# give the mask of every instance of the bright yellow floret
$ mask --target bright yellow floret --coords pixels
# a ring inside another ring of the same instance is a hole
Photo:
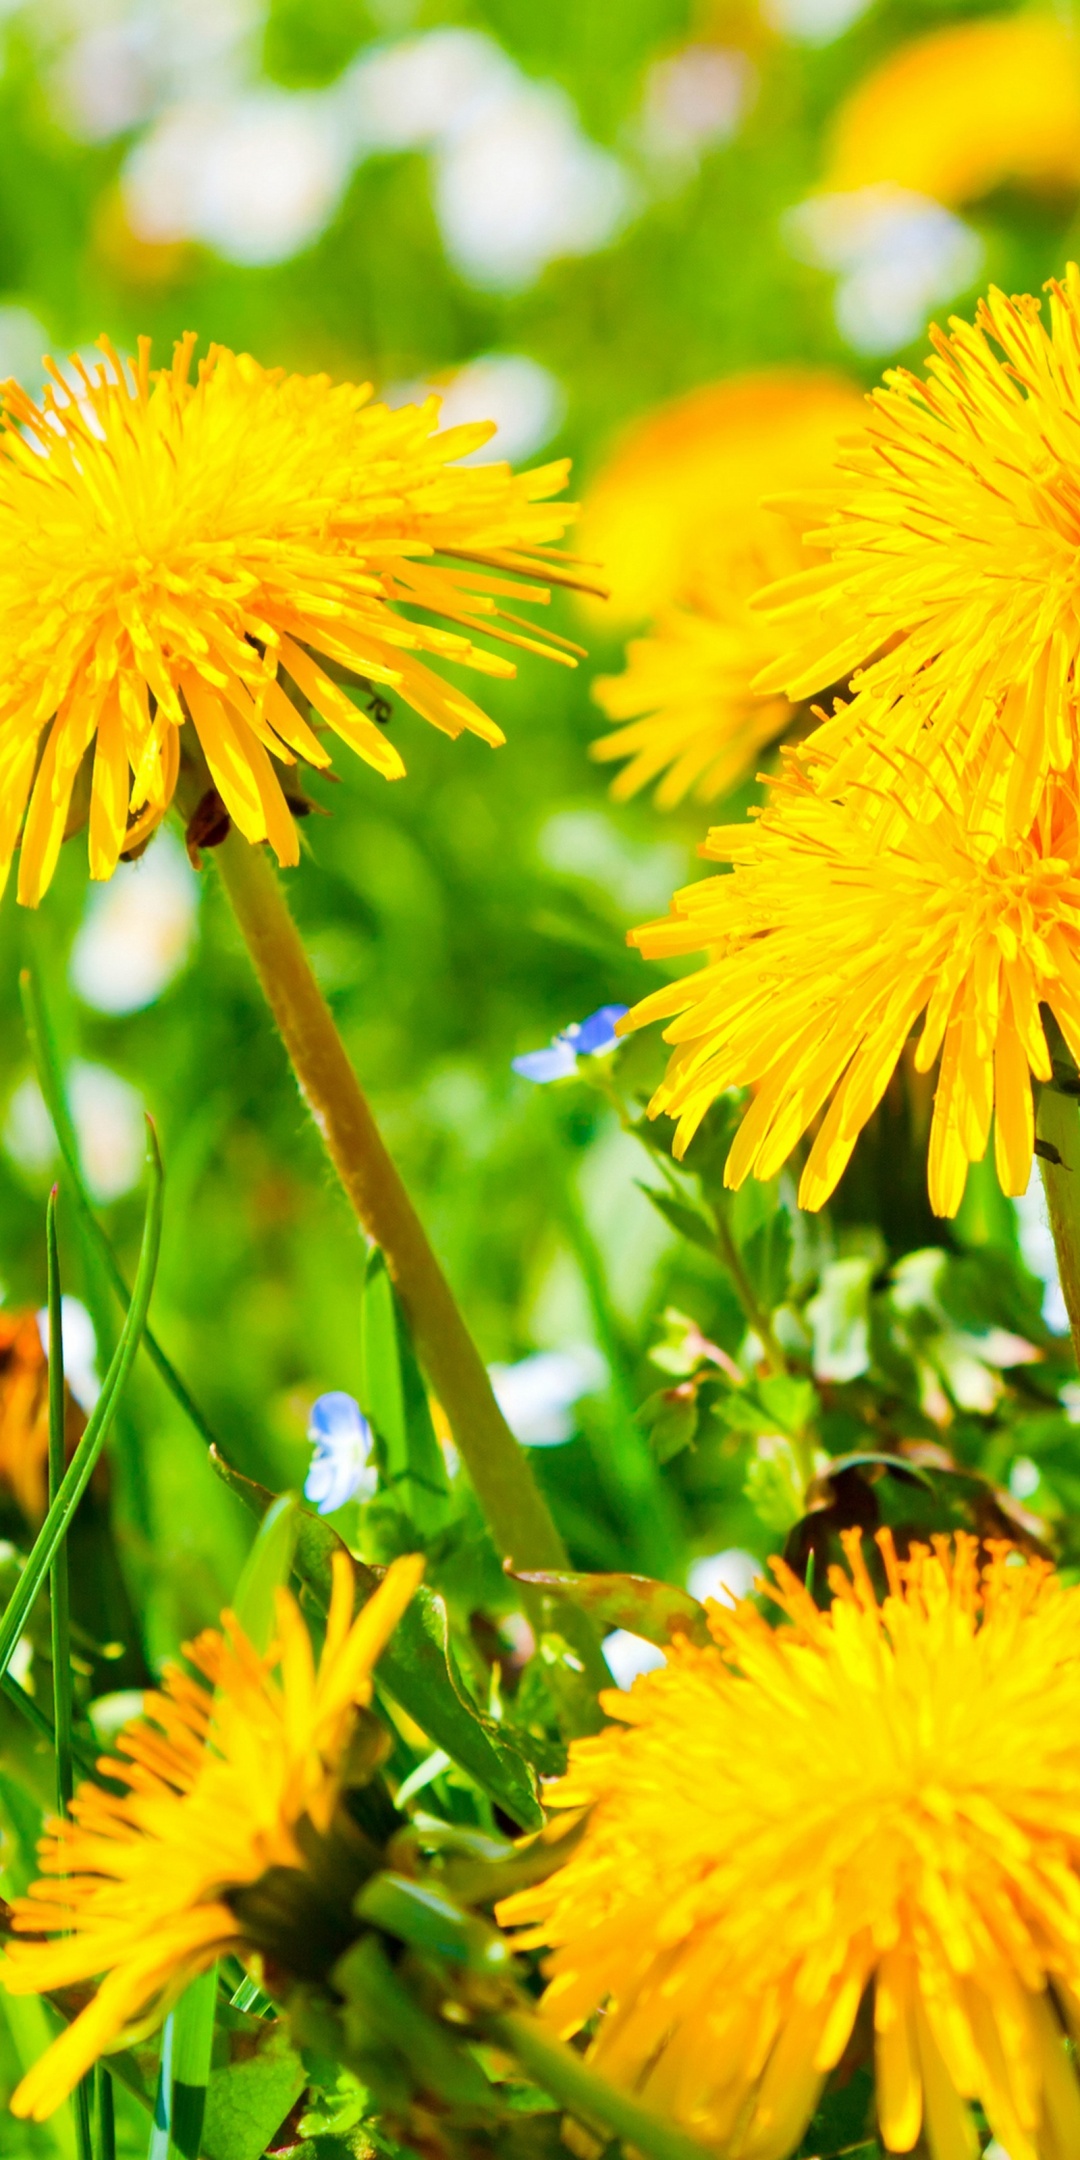
[[[735,869],[676,893],[670,917],[630,934],[649,957],[707,952],[706,966],[646,998],[620,1025],[621,1031],[677,1014],[664,1038],[677,1046],[650,1109],[679,1119],[675,1150],[682,1153],[710,1103],[729,1086],[749,1085],[756,1091],[727,1160],[727,1183],[774,1176],[828,1102],[801,1177],[800,1205],[818,1209],[832,1191],[912,1032],[921,1024],[916,1067],[927,1072],[940,1059],[929,1148],[930,1203],[940,1215],[956,1214],[970,1161],[982,1158],[994,1118],[997,1169],[1004,1191],[1022,1194],[1030,1176],[1033,1146],[1032,1075],[1049,1080],[1051,1061],[1039,1009],[1048,1005],[1074,1058],[1080,1059],[1080,804],[1072,778],[1054,779],[1024,836],[1002,842],[992,814],[978,815],[978,779],[963,788],[960,810],[937,796],[922,810],[923,774],[903,766],[889,795],[854,787],[838,800],[817,792],[793,754],[762,815],[744,825],[715,828],[701,852]]]
[[[151,373],[146,339],[131,367],[102,340],[107,366],[92,376],[77,361],[74,393],[57,373],[38,406],[15,384],[6,385],[0,449],[0,876],[6,876],[24,822],[18,897],[34,906],[52,876],[77,774],[91,748],[90,875],[103,879],[166,812],[176,785],[184,727],[191,725],[228,812],[249,841],[269,840],[282,863],[298,860],[296,829],[273,764],[330,763],[316,719],[388,779],[405,769],[384,729],[347,696],[341,677],[391,691],[451,737],[467,729],[496,744],[502,733],[466,695],[427,666],[429,656],[508,676],[512,664],[475,643],[475,631],[565,660],[565,641],[532,637],[507,603],[549,597],[523,580],[571,581],[552,548],[573,513],[546,501],[566,483],[565,461],[515,478],[504,464],[463,467],[457,462],[492,434],[488,424],[438,431],[438,400],[396,410],[369,402],[371,389],[267,369],[215,346],[190,380],[194,338],[184,338],[169,369]]]
[[[755,693],[753,680],[775,655],[776,640],[768,620],[749,606],[750,597],[763,585],[802,566],[809,558],[789,525],[761,512],[746,518],[747,540],[742,553],[713,561],[696,575],[681,604],[662,611],[646,636],[629,642],[625,673],[596,680],[592,691],[609,719],[625,723],[593,743],[591,754],[600,761],[628,760],[611,787],[613,798],[624,801],[656,779],[656,806],[670,809],[691,792],[701,801],[713,801],[751,774],[761,753],[789,730],[795,710],[786,698]]]
[[[277,1593],[278,1642],[260,1658],[230,1613],[223,1616],[223,1632],[207,1631],[185,1652],[208,1686],[173,1667],[160,1692],[146,1697],[145,1717],[123,1730],[118,1755],[99,1766],[112,1782],[128,1789],[121,1797],[89,1782],[79,1788],[68,1820],[51,1822],[41,1848],[42,1877],[14,1907],[16,1930],[53,1935],[50,1942],[13,1942],[0,1965],[0,1981],[11,1994],[43,1992],[101,1978],[91,2002],[23,2079],[11,2102],[14,2114],[44,2120],[98,2058],[131,2030],[145,2030],[226,1949],[245,1952],[245,1930],[229,1895],[255,1883],[271,1868],[304,1869],[303,1831],[326,1832],[340,1790],[342,1765],[358,1708],[370,1700],[372,1667],[421,1578],[423,1562],[413,1557],[398,1559],[354,1621],[354,1574],[346,1554],[335,1556],[333,1594],[323,1650],[316,1669],[306,1624],[288,1591]]]
[[[1047,1566],[994,1547],[985,1566],[971,1537],[897,1559],[887,1532],[879,1540],[886,1592],[880,1604],[855,1532],[846,1539],[850,1574],[833,1570],[834,1603],[824,1615],[779,1561],[773,1595],[790,1623],[773,1630],[751,1604],[709,1610],[715,1649],[673,1642],[666,1666],[604,1701],[617,1726],[572,1745],[569,1773],[550,1796],[561,1806],[592,1809],[581,1843],[558,1874],[506,1901],[499,1916],[553,1949],[543,2015],[566,2034],[601,2012],[590,2054],[598,2067],[732,2160],[784,2160],[797,2146],[832,2067],[873,2057],[880,2133],[889,2152],[911,2152],[924,2129],[932,2160],[974,2160],[980,2147],[969,2103],[979,2101],[1010,2160],[1071,2160],[1080,2150],[1080,2086],[1065,2040],[1080,2028],[1080,1589],[1064,1589]]]
[[[1007,832],[1025,829],[1048,771],[1064,771],[1077,754],[1076,679],[1080,626],[1075,600],[1080,527],[1080,272],[1072,265],[1064,283],[1051,284],[1049,328],[1041,322],[1039,301],[992,291],[972,327],[954,318],[949,337],[935,331],[926,380],[895,370],[874,394],[863,443],[841,454],[829,521],[807,535],[832,558],[760,597],[785,656],[758,678],[758,689],[806,698],[853,674],[855,696],[812,738],[823,756],[836,760],[835,778],[888,775],[871,746],[878,736],[913,751],[945,790],[959,768],[980,760],[984,791]]]

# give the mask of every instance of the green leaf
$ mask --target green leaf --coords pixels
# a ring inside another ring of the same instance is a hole
[[[374,1430],[381,1457],[384,1483],[426,1543],[444,1527],[452,1505],[443,1455],[433,1428],[426,1392],[401,1310],[381,1250],[374,1248],[367,1263],[361,1309],[361,1405]]]
[[[293,1565],[298,1531],[299,1502],[296,1494],[286,1493],[277,1498],[263,1516],[237,1585],[232,1604],[237,1620],[259,1653],[265,1652],[271,1639],[275,1616],[275,1591],[287,1582]]]
[[[684,1589],[640,1575],[611,1573],[585,1574],[550,1572],[520,1573],[513,1578],[556,1598],[569,1600],[606,1630],[622,1628],[658,1645],[667,1644],[675,1634],[684,1634],[697,1643],[707,1644],[711,1639],[704,1607]]]
[[[636,1180],[638,1187],[659,1213],[679,1235],[708,1252],[713,1258],[717,1258],[717,1236],[715,1224],[703,1212],[679,1199],[666,1190],[647,1185]]]
[[[637,1416],[648,1432],[649,1444],[658,1463],[667,1463],[694,1443],[698,1426],[699,1408],[697,1390],[691,1381],[682,1383],[649,1396],[639,1408]]]
[[[785,1209],[779,1207],[774,1214],[755,1228],[742,1244],[741,1255],[745,1270],[759,1304],[770,1312],[783,1301],[787,1293],[792,1249],[792,1232],[790,1219]]]
[[[283,2021],[251,2021],[254,2029],[243,2053],[239,2034],[230,2035],[232,2060],[211,2070],[200,2149],[205,2160],[258,2160],[306,2086],[307,2077],[300,2057],[292,2045]]]
[[[440,1747],[525,1830],[543,1825],[535,1774],[518,1751],[503,1738],[495,1722],[482,1716],[465,1697],[450,1656],[448,1618],[443,1600],[421,1586],[379,1660],[379,1680],[436,1745]],[[325,1611],[329,1603],[332,1552],[346,1549],[330,1525],[301,1507],[298,1512],[295,1569]],[[273,1495],[226,1464],[216,1449],[210,1452],[216,1471],[252,1512],[261,1517],[273,1503]],[[364,1604],[377,1587],[379,1577],[361,1562],[354,1560],[359,1601]]]

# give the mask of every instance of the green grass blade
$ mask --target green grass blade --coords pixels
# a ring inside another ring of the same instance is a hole
[[[109,1237],[98,1220],[83,1180],[77,1141],[51,1025],[36,965],[32,964],[20,973],[20,989],[26,1030],[37,1077],[54,1129],[83,1231],[121,1306],[127,1310],[132,1296]],[[167,1388],[207,1446],[220,1444],[212,1427],[152,1331],[146,1327],[144,1338],[147,1353]]]
[[[173,2147],[186,2160],[198,2160],[210,2071],[217,1996],[217,1970],[216,1965],[189,1986],[173,2013],[171,2136]]]
[[[72,1736],[73,1730],[70,1642],[70,1589],[66,1546],[59,1545],[50,1570],[50,1606],[57,1791],[57,1806],[63,1814],[73,1794]],[[56,1225],[56,1186],[48,1200],[46,1224],[48,1303],[48,1406],[49,1418],[48,1497],[50,1506],[55,1502],[64,1475],[65,1405],[61,1288]]]
[[[116,2160],[116,2144],[114,2099],[112,2077],[103,2062],[98,2062],[95,2072],[95,2128],[97,2160]]]
[[[73,1719],[70,1630],[70,1588],[66,1545],[59,1544],[50,1571],[50,1611],[57,1804],[60,1813],[65,1813],[73,1795]],[[50,1507],[57,1499],[65,1469],[65,1395],[62,1329],[62,1297],[56,1222],[57,1187],[49,1195],[46,1219],[48,1341],[48,1495]],[[90,2104],[93,2078],[82,2078],[72,2097],[79,2160],[93,2160]]]
[[[98,1401],[33,1546],[12,1597],[0,1620],[0,1670],[5,1672],[41,1585],[65,1536],[108,1433],[145,1326],[160,1247],[163,1191],[162,1166],[153,1124],[148,1118],[150,1186],[140,1256],[131,1305]]]

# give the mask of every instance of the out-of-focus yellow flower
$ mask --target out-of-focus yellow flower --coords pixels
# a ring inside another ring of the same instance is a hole
[[[614,799],[625,800],[660,776],[654,797],[659,809],[671,808],[692,791],[700,801],[713,801],[753,771],[759,753],[789,730],[796,709],[783,697],[758,695],[751,685],[777,652],[774,626],[748,603],[757,589],[809,563],[809,553],[782,519],[763,511],[745,521],[755,536],[739,555],[716,562],[701,572],[682,604],[662,609],[647,636],[629,642],[624,674],[596,679],[593,696],[610,719],[626,723],[593,744],[591,754],[600,761],[629,760],[611,785]]]
[[[670,917],[630,933],[648,957],[707,952],[706,966],[645,998],[619,1025],[619,1032],[677,1014],[664,1038],[677,1046],[649,1109],[678,1119],[675,1152],[682,1154],[710,1103],[729,1086],[751,1085],[756,1094],[727,1157],[727,1185],[773,1176],[827,1104],[800,1181],[799,1204],[816,1210],[832,1192],[915,1027],[922,1023],[914,1064],[925,1073],[941,1058],[929,1144],[929,1192],[938,1215],[956,1214],[970,1161],[982,1158],[994,1118],[996,1166],[1005,1193],[1024,1192],[1034,1151],[1031,1072],[1047,1081],[1052,1067],[1038,1007],[1050,1007],[1074,1056],[1080,1059],[1080,809],[1072,776],[1052,780],[1024,837],[1002,843],[993,815],[979,812],[979,779],[965,788],[959,809],[939,798],[931,809],[908,806],[904,773],[886,800],[855,786],[837,800],[817,792],[792,756],[761,817],[711,832],[702,853],[734,866],[733,874],[700,881],[675,894]],[[910,793],[919,805],[921,775],[915,769]]]
[[[587,494],[578,546],[583,557],[601,564],[610,599],[602,620],[616,627],[642,621],[697,587],[703,559],[721,576],[728,561],[744,552],[762,498],[782,490],[811,488],[825,483],[832,473],[837,437],[861,424],[864,400],[854,387],[828,371],[792,368],[763,371],[703,387],[639,419],[628,431]]]
[[[1022,833],[1030,822],[1048,771],[1065,771],[1076,757],[1076,672],[1080,641],[1075,572],[1080,548],[1080,271],[1072,265],[1063,284],[1052,282],[1048,326],[1041,321],[1039,300],[991,291],[972,326],[954,318],[949,336],[936,331],[925,381],[903,370],[890,371],[869,402],[865,434],[841,459],[841,479],[825,504],[829,519],[808,536],[832,558],[758,596],[786,650],[757,680],[757,689],[804,699],[851,675],[853,698],[810,738],[818,754],[836,762],[829,784],[840,785],[848,773],[891,787],[896,771],[877,746],[916,753],[904,776],[910,802],[922,781],[924,803],[934,786],[955,798],[960,768],[979,763],[981,809],[991,806],[1005,832]]]
[[[35,1523],[43,1517],[47,1495],[49,1431],[48,1404],[48,1365],[34,1311],[0,1313],[0,1484],[7,1488],[28,1520]]]
[[[41,1848],[42,1877],[14,1907],[15,1929],[54,1940],[11,1943],[0,1965],[0,1980],[10,1994],[36,1993],[102,1978],[90,2003],[23,2079],[11,2102],[14,2114],[42,2120],[63,2100],[98,2057],[129,2032],[145,2030],[224,1949],[251,1950],[246,1923],[231,1901],[273,1868],[305,1871],[305,1841],[329,1830],[358,1708],[370,1701],[372,1667],[421,1579],[422,1559],[399,1558],[354,1621],[353,1567],[344,1553],[335,1555],[333,1593],[323,1650],[316,1670],[307,1628],[290,1593],[277,1593],[277,1645],[260,1658],[230,1613],[223,1614],[223,1632],[207,1631],[185,1652],[208,1686],[172,1667],[160,1692],[146,1696],[145,1716],[120,1734],[117,1755],[98,1766],[123,1795],[86,1782],[73,1799],[70,1820],[51,1821]]]
[[[974,2160],[980,2146],[968,2103],[978,2101],[1012,2160],[1068,2160],[1080,2150],[1080,2090],[1066,2041],[1080,2033],[1080,1593],[1062,1587],[1047,1565],[996,1547],[982,1566],[975,1538],[940,1539],[899,1561],[886,1531],[878,1538],[887,1591],[880,1605],[856,1532],[845,1536],[849,1572],[832,1570],[833,1606],[824,1614],[780,1561],[772,1595],[790,1623],[772,1630],[752,1604],[709,1608],[715,1649],[675,1639],[663,1667],[603,1701],[618,1725],[572,1745],[568,1775],[550,1796],[561,1806],[592,1809],[582,1838],[562,1870],[501,1906],[504,1923],[528,1923],[527,1942],[553,1946],[543,2014],[567,2035],[600,2012],[590,2059],[731,2160],[785,2160],[798,2144],[828,2074],[849,2047],[874,2052],[880,2133],[889,2152],[909,2153],[924,2130],[933,2160]],[[866,1992],[873,1998],[872,2034],[855,2025]]]
[[[194,337],[180,342],[171,368],[151,373],[147,339],[129,366],[103,340],[104,376],[72,361],[74,389],[57,373],[38,406],[15,384],[6,385],[0,451],[0,877],[6,876],[24,819],[18,898],[34,906],[52,878],[77,772],[93,745],[89,838],[91,876],[104,879],[165,813],[175,789],[184,727],[192,726],[227,812],[250,842],[269,840],[283,863],[298,860],[297,832],[273,764],[330,763],[312,714],[388,779],[405,769],[383,728],[350,700],[340,678],[391,690],[450,737],[467,729],[496,744],[502,733],[466,695],[428,667],[425,656],[462,663],[489,675],[513,675],[511,662],[475,643],[474,633],[567,660],[566,641],[532,635],[513,610],[520,599],[547,599],[526,580],[575,581],[554,549],[573,512],[545,500],[566,484],[565,460],[515,478],[504,464],[463,467],[457,462],[492,434],[486,422],[438,432],[438,399],[396,410],[369,403],[370,389],[262,368],[249,356],[214,347],[190,380]]]
[[[894,52],[859,84],[839,110],[824,186],[841,191],[889,181],[955,206],[976,200],[1006,182],[1020,182],[1038,189],[1080,189],[1080,57],[1075,36],[1064,17],[1040,11],[958,23],[920,38]]]

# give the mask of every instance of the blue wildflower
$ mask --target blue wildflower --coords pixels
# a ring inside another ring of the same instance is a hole
[[[353,1396],[343,1391],[330,1391],[320,1396],[311,1407],[307,1435],[315,1450],[304,1488],[305,1496],[314,1503],[320,1515],[332,1513],[354,1497],[369,1498],[376,1489],[377,1473],[373,1460],[373,1435],[370,1425]]]
[[[576,1071],[578,1056],[583,1055],[597,1056],[608,1054],[619,1045],[614,1025],[629,1010],[625,1005],[611,1004],[600,1008],[580,1023],[573,1023],[555,1035],[549,1047],[521,1055],[512,1060],[512,1070],[531,1081],[542,1084],[569,1077]]]

